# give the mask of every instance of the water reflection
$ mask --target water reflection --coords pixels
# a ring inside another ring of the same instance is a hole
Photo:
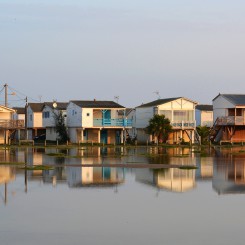
[[[55,168],[43,170],[39,169],[23,170],[18,167],[4,166],[0,166],[0,190],[3,201],[7,204],[8,196],[13,182],[15,182],[17,177],[20,179],[21,191],[28,192],[28,183],[41,183],[55,187],[59,185],[64,184],[71,188],[88,187],[103,188],[107,187],[112,188],[116,186],[124,184],[128,173],[133,174],[136,182],[153,187],[157,190],[163,190],[173,192],[186,192],[197,188],[202,181],[210,182],[210,189],[215,190],[218,194],[239,193],[245,193],[245,153],[243,153],[243,148],[227,148],[207,149],[205,157],[189,148],[180,148],[143,147],[131,148],[119,147],[115,148],[97,147],[82,147],[62,150],[53,148],[40,149],[26,148],[8,149],[0,150],[0,157],[2,162],[25,162],[31,166],[52,164]],[[190,170],[174,168],[160,170],[144,169],[137,169],[129,170],[119,167],[106,167],[102,164],[116,164],[118,163],[132,163],[180,165],[186,166],[191,165],[195,165],[199,168]],[[93,167],[93,164],[101,164],[101,167]],[[91,166],[81,167],[82,163]],[[51,153],[60,155],[55,156],[50,156]]]
[[[164,189],[168,191],[177,192],[185,192],[189,190],[191,190],[196,187],[195,180],[195,171],[194,169],[190,170],[186,170],[174,168],[170,168],[172,169],[153,170],[149,169],[137,169],[136,172],[136,181],[140,182],[141,183],[149,184],[158,187],[156,188]]]
[[[245,156],[240,155],[238,156],[230,155],[229,157],[220,159],[217,159],[217,164],[214,165],[214,174],[212,182],[213,189],[219,194],[228,194],[245,193]]]

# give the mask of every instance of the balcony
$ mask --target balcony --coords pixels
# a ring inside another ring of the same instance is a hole
[[[245,118],[242,116],[228,116],[226,117],[218,117],[216,121],[216,125],[224,126],[227,125],[245,125]]]
[[[0,120],[0,128],[3,129],[18,129],[23,128],[25,127],[24,122],[24,120],[2,120],[4,119]]]
[[[93,126],[96,127],[132,127],[132,120],[130,119],[94,119],[93,122]]]
[[[175,129],[179,129],[177,128],[181,129],[185,129],[194,128],[196,127],[196,122],[194,121],[172,121],[171,124],[174,130]]]

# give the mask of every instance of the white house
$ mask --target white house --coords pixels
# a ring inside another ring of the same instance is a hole
[[[214,132],[212,137],[216,142],[221,140],[225,140],[234,142],[245,141],[245,94],[220,94],[214,98],[213,101],[214,126]]]
[[[125,110],[126,108],[112,101],[98,101],[95,100],[91,101],[70,101],[67,107],[67,123],[69,135],[71,142],[75,143],[80,142],[92,142],[110,144],[120,144],[125,140],[126,130],[132,127],[132,122],[124,116],[122,117],[120,112],[121,110],[125,116]]]
[[[196,106],[195,111],[196,125],[199,126],[203,126],[212,127],[213,125],[213,106],[211,105],[207,105],[201,104]]]
[[[169,143],[177,143],[181,140],[194,143],[195,139],[196,132],[195,109],[197,102],[191,100],[183,97],[172,98],[160,99],[141,105],[135,108],[135,115],[133,121],[133,130],[137,137],[137,141],[141,143],[151,142],[153,139],[151,135],[147,134],[145,129],[148,125],[151,118],[156,114],[163,115],[170,120],[173,130],[170,134],[168,140]]]
[[[42,111],[45,104],[43,103],[29,103],[27,107],[27,118],[26,116],[27,121],[27,125],[28,139],[32,139],[36,136],[38,136],[44,134],[45,134],[45,128],[43,127],[42,116]]]
[[[46,140],[54,141],[57,140],[58,136],[56,132],[56,131],[55,124],[56,126],[55,116],[59,114],[60,112],[64,115],[65,119],[65,125],[66,123],[66,108],[68,104],[67,102],[45,102],[42,111],[42,125],[46,130]]]

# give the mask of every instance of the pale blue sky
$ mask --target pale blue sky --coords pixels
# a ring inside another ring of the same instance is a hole
[[[157,98],[153,92],[158,90],[162,98],[180,96],[184,96],[202,103],[209,103],[219,93],[245,93],[245,48],[245,1],[239,0],[173,0],[169,1],[159,0],[91,0],[87,1],[77,0],[17,0],[13,1],[0,0],[0,84],[7,83],[12,87],[37,100],[41,94],[43,101],[49,101],[53,99],[64,101],[71,99],[96,99],[113,100],[115,95],[120,96],[119,103],[131,107],[139,105],[143,102],[148,102]]]

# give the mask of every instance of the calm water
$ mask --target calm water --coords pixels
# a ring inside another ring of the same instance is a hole
[[[56,157],[47,155],[51,153],[57,153],[56,149],[22,149],[0,150],[0,161],[16,162],[26,162],[31,165],[43,165],[50,164],[58,166],[50,170],[24,170],[16,167],[0,166],[0,245],[67,244],[107,244],[150,244],[154,245],[167,244],[206,244],[244,244],[245,208],[245,155],[242,148],[208,150],[204,153],[194,153],[193,149],[171,148],[167,149],[159,148],[142,148],[137,149],[109,148],[81,148],[61,152],[71,157]],[[73,167],[68,164],[89,164],[100,163],[155,163],[188,165],[193,164],[197,165],[198,169],[186,170],[176,169],[154,170],[146,168],[142,169],[134,169],[99,167]]]

